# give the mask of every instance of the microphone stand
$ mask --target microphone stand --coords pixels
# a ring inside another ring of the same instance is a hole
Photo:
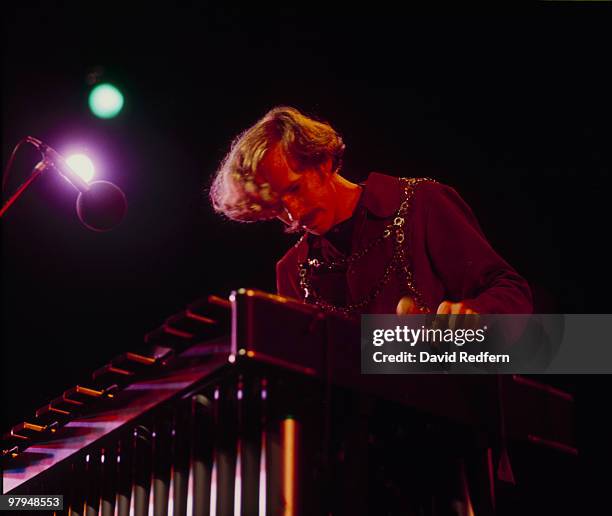
[[[94,231],[107,231],[119,224],[125,215],[127,208],[127,202],[124,193],[116,186],[109,182],[101,180],[88,183],[75,172],[58,152],[43,142],[28,135],[17,145],[12,154],[3,176],[2,187],[5,187],[8,172],[11,168],[16,151],[22,143],[29,143],[36,147],[42,155],[41,161],[37,163],[29,177],[6,202],[0,210],[0,219],[28,188],[31,184],[47,170],[52,168],[79,192],[76,204],[77,215],[83,224],[88,228]]]
[[[89,191],[89,185],[68,167],[61,156],[47,145],[35,138],[28,136],[23,141],[33,145],[41,152],[43,159],[34,167],[32,172],[28,178],[6,202],[0,210],[0,218],[2,218],[6,212],[31,184],[49,168],[54,168],[69,183],[81,193]],[[64,166],[59,167],[57,163],[62,163]]]
[[[32,172],[28,178],[17,190],[5,203],[0,210],[0,218],[2,218],[6,212],[15,202],[32,183],[46,171],[48,167],[53,166],[48,160],[44,159],[34,167]]]

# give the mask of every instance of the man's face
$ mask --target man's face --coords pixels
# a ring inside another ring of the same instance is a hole
[[[318,167],[301,168],[285,155],[278,143],[266,152],[258,167],[258,175],[265,181],[269,183],[271,189],[276,195],[281,205],[281,212],[277,217],[288,225],[296,225],[313,234],[322,235],[332,228],[335,223],[337,201],[332,176],[332,165],[329,159]]]

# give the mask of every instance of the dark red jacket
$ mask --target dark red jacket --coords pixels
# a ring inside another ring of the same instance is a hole
[[[451,187],[434,182],[416,184],[411,208],[406,223],[406,251],[409,255],[416,286],[429,309],[434,312],[443,300],[467,302],[477,313],[532,313],[532,302],[530,288],[525,280],[493,250],[483,234],[471,209]],[[391,222],[403,199],[404,191],[398,178],[372,172],[367,180],[360,207],[356,210],[352,246],[353,253],[381,235],[385,226]],[[393,253],[393,244],[389,238],[372,250],[347,270],[345,285],[348,302],[354,302],[365,297],[379,280]],[[318,241],[324,258],[338,256],[338,251],[324,238],[316,239],[309,235],[291,248],[277,264],[277,290],[280,295],[304,300],[304,296],[299,284],[298,265],[308,257],[310,241]],[[399,276],[394,276],[364,313],[395,313],[398,301],[405,293]]]

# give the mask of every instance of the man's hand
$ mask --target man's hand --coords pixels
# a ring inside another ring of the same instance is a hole
[[[444,321],[438,321],[438,324],[442,323],[442,325],[454,330],[461,328],[465,330],[471,329],[474,330],[479,327],[480,319],[477,312],[470,308],[468,304],[461,301],[457,302],[443,301],[439,306],[436,313],[438,315],[447,315],[450,317],[440,318]],[[469,318],[463,317],[454,317],[457,315],[462,315],[462,314],[474,316]]]
[[[470,308],[466,303],[462,302],[457,302],[443,301],[439,306],[436,313],[439,314],[479,314]]]
[[[468,314],[472,314],[476,315],[479,313],[471,309],[468,304],[461,301],[459,302],[443,301],[439,306],[435,314],[445,315]],[[404,296],[398,303],[396,310],[397,315],[416,314],[421,314],[425,313],[418,308],[414,300],[409,296]]]
[[[415,315],[427,313],[427,312],[420,310],[417,305],[413,298],[409,296],[405,296],[400,299],[396,308],[396,315]]]

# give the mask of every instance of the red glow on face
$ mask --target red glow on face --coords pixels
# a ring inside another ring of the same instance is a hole
[[[331,159],[318,167],[298,167],[287,158],[278,144],[267,151],[258,167],[258,173],[261,177],[261,181],[269,183],[271,190],[279,200],[279,211],[278,218],[288,225],[303,229],[315,234],[323,234],[333,227],[337,201],[334,190],[331,186]]]

